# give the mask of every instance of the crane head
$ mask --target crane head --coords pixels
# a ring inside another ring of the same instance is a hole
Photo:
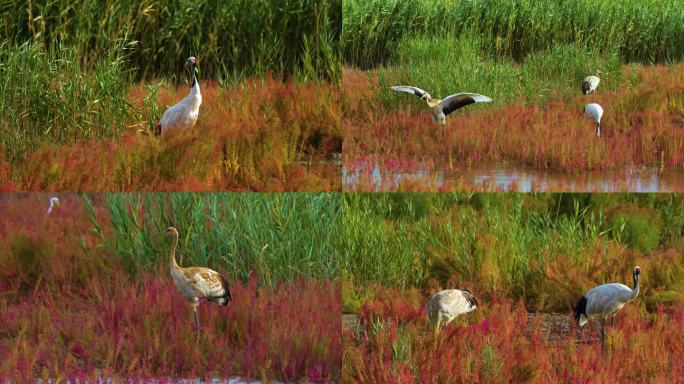
[[[190,67],[193,67],[198,65],[198,60],[196,57],[190,56],[187,61],[187,65]]]
[[[178,235],[178,232],[175,227],[167,227],[166,229],[152,236],[153,237],[158,237],[164,235]]]
[[[638,276],[640,273],[640,268],[639,266],[635,266],[633,272],[633,274]]]

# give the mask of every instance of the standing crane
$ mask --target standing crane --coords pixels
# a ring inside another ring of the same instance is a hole
[[[477,302],[474,296],[467,290],[450,289],[452,290],[444,290],[437,293],[427,302],[427,319],[429,324],[434,327],[435,336],[438,334],[442,327],[446,327],[448,323],[458,316],[464,314],[471,312],[477,308]]]
[[[419,88],[411,86],[392,86],[391,89],[396,92],[403,92],[413,94],[425,100],[432,113],[432,120],[440,125],[444,126],[445,122],[446,116],[459,109],[468,105],[479,102],[492,102],[491,98],[479,94],[471,93],[460,93],[451,95],[443,99],[433,99],[429,93]]]
[[[193,127],[198,119],[199,109],[202,102],[202,97],[199,84],[196,77],[196,67],[199,61],[194,57],[189,57],[187,61],[187,66],[189,71],[191,82],[191,89],[188,95],[179,102],[166,110],[156,127],[155,134],[159,135],[170,129],[180,128]]]
[[[600,78],[595,75],[591,75],[593,76],[589,76],[585,77],[582,83],[582,91],[584,95],[589,94],[587,93],[595,92],[600,82]],[[597,75],[601,73],[601,71],[597,69]]]
[[[179,239],[179,234],[175,227],[169,227],[157,235],[169,235],[173,237],[173,243],[170,255],[170,274],[179,292],[185,299],[189,301],[194,312],[196,327],[199,332],[200,324],[197,310],[198,306],[203,299],[221,305],[227,305],[231,298],[229,286],[226,280],[217,272],[211,269],[203,267],[193,267],[183,268],[178,265],[175,258],[175,254]]]
[[[603,108],[599,104],[595,103],[589,103],[584,108],[584,112],[585,116],[592,119],[596,124],[596,133],[597,137],[600,137],[600,124],[601,118],[603,114]]]
[[[580,327],[584,325],[590,320],[596,318],[600,319],[601,323],[600,335],[603,350],[605,335],[605,322],[608,317],[612,315],[612,325],[614,326],[615,315],[624,305],[637,297],[639,293],[639,284],[640,266],[635,266],[633,270],[633,280],[634,288],[632,289],[625,285],[620,283],[612,283],[600,285],[589,290],[580,300],[575,308],[575,317]]]
[[[49,200],[49,206],[47,211],[47,215],[50,215],[55,207],[59,206],[60,204],[58,197],[54,196],[52,196]]]

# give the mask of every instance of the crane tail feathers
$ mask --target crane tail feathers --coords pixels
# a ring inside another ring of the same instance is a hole
[[[587,300],[586,296],[583,296],[578,303],[575,308],[575,318],[580,326],[583,326],[587,321],[586,312]]]
[[[160,123],[155,126],[155,136],[157,136],[161,135],[162,130],[161,123]]]

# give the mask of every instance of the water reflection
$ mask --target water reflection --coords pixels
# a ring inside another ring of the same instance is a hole
[[[619,171],[594,171],[575,174],[550,171],[544,171],[513,166],[501,166],[459,169],[448,171],[448,167],[433,166],[423,162],[395,161],[381,164],[375,161],[361,159],[354,162],[347,162],[342,170],[343,176],[344,190],[350,191],[359,190],[388,191],[399,189],[402,185],[413,184],[422,189],[431,190],[456,189],[531,192],[554,191],[561,192],[671,192],[684,191],[684,171],[666,171],[661,173],[657,168],[630,168]]]

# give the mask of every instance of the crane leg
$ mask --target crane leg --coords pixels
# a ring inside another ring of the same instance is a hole
[[[617,313],[613,313],[612,318],[611,327],[614,327],[615,320],[616,314]]]
[[[606,320],[605,318],[601,320],[601,330],[600,328],[601,341],[602,353],[606,352],[605,351],[605,320]]]
[[[197,330],[199,331],[200,326],[200,322],[199,320],[197,306],[198,308],[198,303],[193,303],[192,305],[194,313],[195,321]]]

